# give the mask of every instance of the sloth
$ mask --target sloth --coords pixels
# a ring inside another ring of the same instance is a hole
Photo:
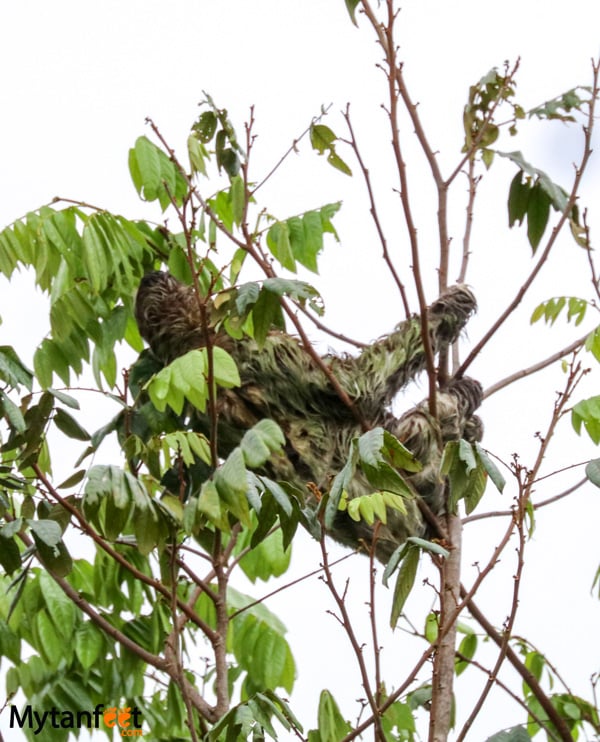
[[[430,414],[426,400],[396,418],[389,409],[396,394],[425,369],[426,359],[420,318],[416,315],[398,324],[391,333],[362,348],[357,355],[325,355],[321,359],[352,403],[343,400],[328,376],[295,337],[283,331],[272,331],[260,348],[252,337],[233,338],[211,320],[210,311],[203,311],[194,289],[165,272],[156,271],[144,276],[137,292],[135,314],[140,333],[159,363],[165,365],[193,349],[212,344],[226,349],[238,364],[241,386],[219,391],[217,399],[219,456],[226,457],[240,441],[244,433],[260,420],[269,417],[279,425],[286,439],[283,451],[272,456],[265,468],[267,474],[301,489],[314,506],[315,492],[327,491],[335,474],[345,465],[352,441],[366,430],[381,426],[398,438],[423,466],[419,472],[399,471],[416,496],[405,500],[406,514],[388,508],[386,523],[375,529],[363,521],[354,521],[345,511],[338,512],[329,535],[346,546],[373,551],[383,563],[408,536],[426,537],[431,531],[431,517],[445,513],[446,484],[439,471],[443,448],[448,441],[463,438],[471,442],[481,439],[482,423],[474,413],[482,401],[482,385],[470,378],[453,379],[437,393],[435,418]],[[443,351],[456,340],[476,308],[476,299],[468,287],[456,284],[427,308],[428,336],[434,353]],[[373,490],[359,474],[349,486],[348,497],[355,497]],[[209,432],[208,420],[200,419],[199,428]]]

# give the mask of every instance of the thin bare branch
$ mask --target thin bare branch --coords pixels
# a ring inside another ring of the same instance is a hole
[[[387,242],[379,216],[375,199],[369,171],[362,157],[350,118],[349,105],[343,115],[346,121],[350,135],[350,145],[354,152],[362,172],[368,194],[370,205],[370,211],[380,242],[382,249],[382,256],[388,267],[400,294],[403,304],[406,318],[408,319],[411,314],[405,287],[398,274],[389,252]]]
[[[515,382],[546,368],[566,356],[580,349],[584,344],[588,336],[587,334],[559,351],[529,367],[520,370],[497,382],[486,389],[483,394],[484,399]]]

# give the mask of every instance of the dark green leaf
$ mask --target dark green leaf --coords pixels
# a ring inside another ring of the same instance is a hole
[[[53,420],[56,426],[67,436],[74,439],[82,441],[88,441],[91,437],[89,433],[69,414],[65,411],[59,408],[55,412]]]
[[[399,619],[407,599],[414,585],[420,556],[420,551],[418,547],[410,545],[404,552],[397,576],[394,592],[390,622],[391,627],[395,628]]]
[[[199,140],[205,144],[210,142],[215,135],[218,123],[217,117],[211,109],[203,112],[193,126],[192,130]]]
[[[519,170],[512,180],[509,191],[508,204],[509,227],[513,227],[515,223],[522,224],[523,220],[527,214],[527,210],[531,188],[528,182],[522,183],[523,171]]]
[[[534,252],[537,248],[546,229],[549,219],[551,200],[547,192],[538,183],[531,189],[527,206],[527,232],[529,241]]]
[[[8,396],[1,388],[0,391],[0,415],[3,415],[12,429],[19,433],[25,433],[27,426],[22,413],[20,409]]]
[[[6,573],[11,574],[21,566],[21,557],[19,548],[14,537],[5,537],[1,530],[0,533],[0,565],[2,566]]]

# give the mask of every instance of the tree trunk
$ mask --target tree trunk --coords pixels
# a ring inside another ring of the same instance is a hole
[[[450,543],[450,555],[443,563],[441,579],[439,632],[438,646],[434,659],[429,734],[429,742],[446,742],[452,719],[453,697],[453,686],[455,662],[456,630],[455,610],[460,600],[460,572],[462,527],[460,519],[457,515],[448,515],[447,520],[447,530]]]

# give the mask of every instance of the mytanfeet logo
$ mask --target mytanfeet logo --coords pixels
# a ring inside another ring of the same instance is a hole
[[[115,729],[119,731],[121,737],[143,737],[141,710],[136,707],[125,707],[121,708],[114,706],[105,708],[104,704],[98,704],[93,711],[76,711],[60,710],[55,707],[41,712],[28,705],[20,712],[16,706],[11,706],[10,719],[10,728],[28,728],[33,730],[34,736],[46,729],[50,728],[75,729]]]

